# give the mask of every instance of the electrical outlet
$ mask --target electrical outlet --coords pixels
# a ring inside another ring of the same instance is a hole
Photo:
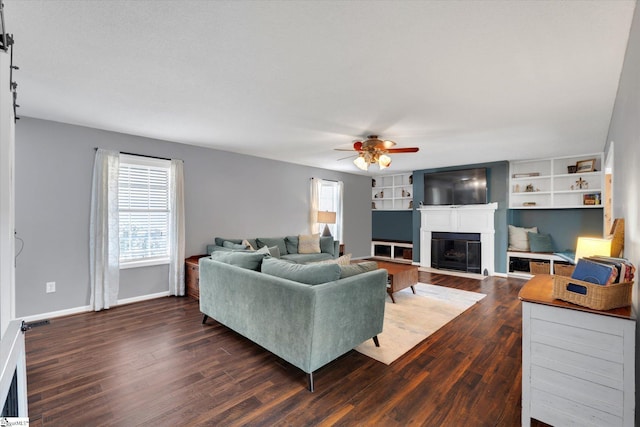
[[[52,293],[56,291],[56,283],[54,282],[46,282],[46,293]]]

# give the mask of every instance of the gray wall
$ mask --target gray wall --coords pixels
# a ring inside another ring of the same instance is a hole
[[[370,202],[370,177],[342,173],[203,148],[24,117],[16,126],[16,230],[25,243],[16,265],[16,315],[20,317],[86,306],[89,302],[89,221],[92,169],[96,147],[147,155],[184,159],[185,176],[186,255],[202,254],[215,236],[238,237],[278,236],[308,232],[309,180],[313,177],[344,181],[344,241],[347,251],[357,258],[370,255],[371,225]],[[168,266],[155,266],[121,270],[119,299],[123,299],[168,291]],[[44,292],[46,281],[55,281],[57,290],[49,295]]]
[[[625,218],[625,240],[624,255],[637,266],[640,265],[640,204],[639,200],[640,188],[640,123],[638,119],[640,115],[640,4],[636,4],[628,45],[608,137],[609,142],[614,141],[614,160],[613,177],[614,181],[613,210],[613,216]],[[640,425],[640,395],[638,391],[640,386],[640,360],[638,353],[640,342],[640,325],[636,324],[636,420],[635,425]],[[633,308],[636,315],[640,304],[638,289],[638,278],[633,288]]]

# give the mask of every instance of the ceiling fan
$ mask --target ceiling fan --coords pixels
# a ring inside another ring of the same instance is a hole
[[[374,163],[378,165],[381,170],[389,167],[391,163],[391,157],[387,154],[396,153],[414,153],[419,151],[419,147],[397,148],[392,148],[397,144],[393,141],[380,139],[377,135],[369,135],[365,141],[354,141],[353,150],[358,152],[358,156],[354,161],[355,165],[362,170],[367,171],[369,166]],[[335,149],[339,151],[353,151],[345,149]]]

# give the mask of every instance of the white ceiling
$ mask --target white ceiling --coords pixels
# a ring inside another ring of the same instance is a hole
[[[359,172],[350,160],[337,160],[350,154],[333,150],[351,147],[352,141],[372,133],[397,142],[399,147],[418,146],[420,153],[392,155],[391,172],[501,160],[533,158],[602,151],[605,144],[636,1],[307,1],[30,1],[4,0],[6,29],[15,36],[14,63],[21,68],[14,75],[18,83],[19,115],[70,123],[354,173]]]

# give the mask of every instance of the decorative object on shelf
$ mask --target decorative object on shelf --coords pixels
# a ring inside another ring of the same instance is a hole
[[[572,174],[577,172],[577,166],[575,165],[568,165],[567,168],[569,174]]]
[[[587,189],[588,187],[588,182],[582,179],[582,177],[580,177],[576,182],[576,188],[579,189]]]
[[[372,204],[371,208],[373,209],[377,209],[376,204],[376,203],[372,201],[371,206]]]
[[[594,172],[595,170],[596,159],[595,158],[593,159],[584,160],[576,162],[576,172],[579,173],[590,172]]]
[[[409,180],[409,184],[413,184],[413,175],[410,175],[408,179]]]
[[[531,207],[532,206],[536,206],[536,202],[523,202],[523,206]]]
[[[525,192],[534,192],[534,189],[533,184],[528,184],[525,188]]]
[[[409,201],[409,205],[408,207],[409,209],[413,209],[413,201]]]
[[[406,191],[407,190],[402,189],[402,197],[410,197],[410,192]]]
[[[583,197],[583,204],[586,205],[600,205],[601,203],[600,197],[600,193],[593,193],[591,194],[584,194]]]
[[[520,186],[519,184],[515,184],[514,187],[514,192],[518,193],[519,191],[520,193]]]
[[[353,145],[353,150],[335,149],[339,151],[358,151],[358,156],[353,162],[359,169],[367,171],[370,164],[377,164],[381,170],[389,167],[391,163],[391,159],[388,154],[393,153],[414,153],[420,150],[418,147],[401,148],[392,148],[397,144],[393,141],[387,140],[382,140],[376,135],[369,135],[365,141],[355,141]]]
[[[319,211],[317,215],[317,222],[326,224],[323,232],[321,236],[331,236],[331,233],[328,224],[336,224],[336,212],[323,211]]]
[[[372,179],[372,187],[376,187],[376,180],[374,179]]]
[[[534,177],[540,176],[540,173],[538,172],[531,172],[527,173],[515,173],[511,176],[514,178]]]

